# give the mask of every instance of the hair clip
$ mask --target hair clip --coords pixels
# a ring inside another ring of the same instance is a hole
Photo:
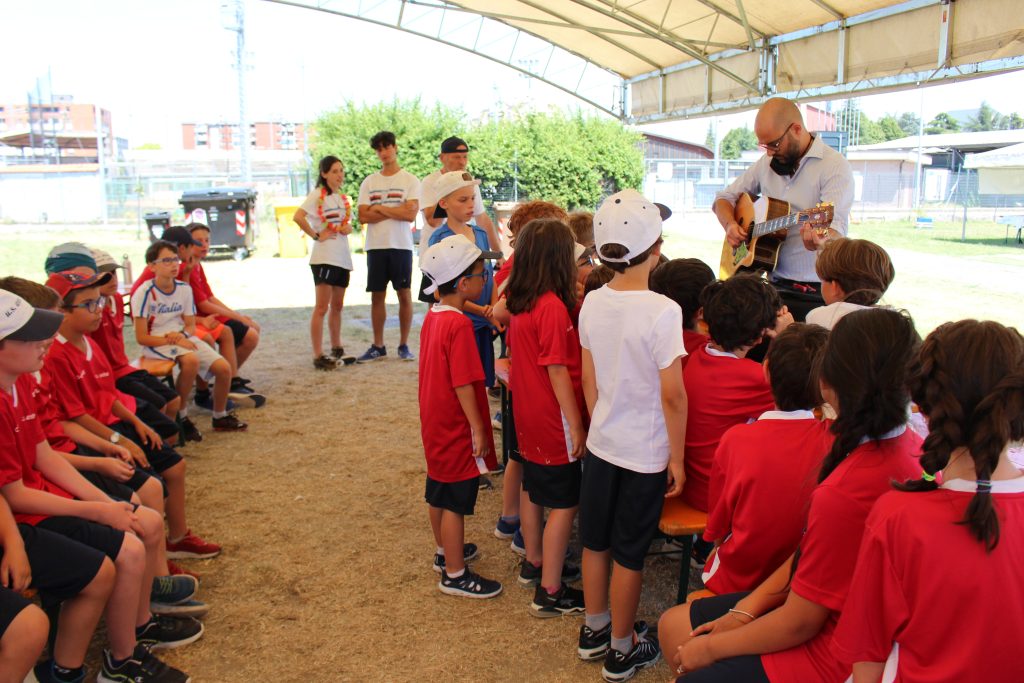
[[[989,480],[983,480],[979,479],[976,483],[977,485],[976,492],[979,494],[986,494],[991,492],[992,486],[992,482]]]
[[[926,471],[922,470],[921,479],[925,481],[932,482],[936,482],[936,477],[934,474],[930,474]]]

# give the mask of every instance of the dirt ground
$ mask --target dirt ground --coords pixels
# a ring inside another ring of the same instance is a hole
[[[263,343],[245,371],[270,398],[264,409],[240,413],[250,424],[247,434],[207,434],[203,442],[183,449],[189,467],[189,518],[195,531],[224,545],[221,558],[184,564],[203,575],[199,597],[211,605],[205,638],[190,646],[161,654],[166,661],[190,673],[196,682],[303,681],[600,681],[600,665],[579,662],[574,651],[581,618],[535,619],[526,611],[533,593],[517,585],[517,556],[491,533],[501,505],[502,477],[494,477],[495,489],[480,492],[476,515],[467,521],[467,540],[477,543],[483,552],[474,569],[505,584],[503,595],[485,602],[441,595],[431,564],[434,547],[422,497],[425,469],[420,442],[417,397],[417,364],[390,359],[324,373],[314,371],[308,359],[306,330],[309,308],[259,310],[264,325]],[[651,557],[640,617],[652,623],[674,599],[679,559]],[[345,309],[344,341],[349,350],[364,350],[370,340],[367,305]],[[669,679],[668,667],[661,666],[634,679],[642,682]],[[388,328],[385,340],[390,350],[397,344],[397,328]],[[207,415],[199,415],[199,428],[209,424]]]

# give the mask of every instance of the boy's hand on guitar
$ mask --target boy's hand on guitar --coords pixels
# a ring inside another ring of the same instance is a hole
[[[736,221],[730,221],[726,228],[726,238],[732,248],[736,248],[747,239],[749,231],[740,226]]]

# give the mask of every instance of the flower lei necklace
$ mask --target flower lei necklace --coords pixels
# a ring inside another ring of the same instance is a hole
[[[329,193],[328,187],[321,187],[320,194],[317,206],[317,213],[323,226],[329,226],[324,214],[323,207],[324,202]],[[346,223],[351,215],[351,200],[347,195],[339,193],[344,207],[344,213],[343,220],[339,221],[343,224]]]

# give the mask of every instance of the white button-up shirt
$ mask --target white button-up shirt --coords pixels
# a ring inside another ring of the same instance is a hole
[[[821,202],[834,203],[834,217],[830,227],[845,236],[848,230],[849,217],[854,196],[854,182],[851,168],[846,158],[822,142],[821,136],[815,136],[807,152],[801,159],[793,176],[779,175],[769,168],[771,159],[766,155],[760,158],[728,187],[716,194],[716,199],[725,199],[734,205],[741,193],[766,196],[787,201],[793,211],[805,210]],[[791,229],[780,251],[773,277],[806,282],[820,281],[815,271],[816,252],[806,250],[798,229]]]

